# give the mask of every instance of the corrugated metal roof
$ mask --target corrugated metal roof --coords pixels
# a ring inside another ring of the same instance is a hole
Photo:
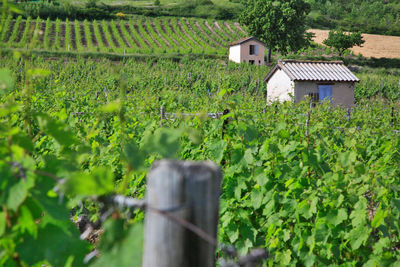
[[[310,61],[288,60],[279,60],[277,65],[271,70],[264,80],[264,82],[268,81],[269,79],[277,69],[281,69],[289,76],[291,80],[296,81],[314,81],[337,82],[359,82],[359,79],[346,67],[342,61]]]
[[[246,38],[242,38],[229,44],[229,46],[232,46],[239,45],[248,41],[253,40],[257,41],[264,45],[265,47],[266,45],[266,44],[255,37],[244,37]]]

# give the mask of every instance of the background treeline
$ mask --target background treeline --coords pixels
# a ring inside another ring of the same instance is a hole
[[[166,6],[135,6],[128,4],[106,4],[96,0],[90,0],[83,5],[76,5],[66,1],[52,0],[54,1],[42,0],[34,2],[27,2],[19,3],[21,9],[23,10],[26,17],[36,17],[56,19],[63,19],[94,20],[115,18],[116,14],[120,12],[129,15],[162,16],[173,16],[194,17],[220,19],[236,19],[242,9],[236,9],[232,7],[228,7],[214,4],[211,0],[192,0],[183,2],[176,5]]]

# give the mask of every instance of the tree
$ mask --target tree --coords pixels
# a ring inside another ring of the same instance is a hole
[[[276,50],[283,54],[286,54],[290,51],[295,51],[309,44],[310,40],[309,36],[306,35],[306,25],[305,27],[306,16],[310,10],[310,5],[302,0],[244,0],[244,4],[245,8],[239,17],[239,21],[247,26],[249,34],[258,38],[266,43],[268,47],[268,53],[267,62],[270,62],[271,54],[271,50]]]
[[[337,50],[338,53],[340,57],[342,56],[343,52],[355,46],[359,46],[361,47],[364,42],[363,38],[360,32],[354,33],[348,33],[342,32],[344,31],[340,29],[338,30],[331,30],[329,33],[328,38],[323,41],[323,45],[324,44]]]

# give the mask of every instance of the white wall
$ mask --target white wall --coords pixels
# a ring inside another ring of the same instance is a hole
[[[230,60],[237,63],[241,63],[241,49],[240,45],[234,45],[236,46],[231,46],[229,49],[229,60]]]
[[[291,95],[294,96],[294,82],[290,80],[290,79],[282,70],[278,69],[272,76],[269,80],[267,84],[267,102],[272,102],[277,100],[282,102],[283,101],[290,101],[292,100]]]

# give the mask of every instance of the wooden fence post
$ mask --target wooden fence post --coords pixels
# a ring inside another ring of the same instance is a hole
[[[394,108],[392,105],[391,110],[391,123],[393,127],[394,125],[395,120],[394,113]]]
[[[161,266],[166,267],[183,266],[184,254],[183,246],[184,242],[184,228],[160,214],[153,209],[165,210],[180,206],[184,204],[184,179],[183,172],[178,162],[161,161],[155,164],[148,177],[147,184],[146,201],[148,206],[146,210],[145,225],[145,236],[143,260],[143,267]],[[170,214],[180,218],[184,218],[185,209],[180,209]]]
[[[165,107],[163,106],[161,106],[160,111],[160,127],[164,126],[163,125],[163,120],[165,117]]]
[[[349,108],[347,108],[347,120],[350,121],[351,117],[351,109]]]
[[[215,266],[215,253],[220,187],[222,177],[220,169],[213,162],[185,162],[169,160],[161,160],[155,164],[148,176],[146,199],[147,205],[145,223],[145,239],[143,261],[143,267],[173,267],[177,266],[188,267],[210,267]],[[196,228],[203,235],[202,237],[185,227],[182,222]]]

